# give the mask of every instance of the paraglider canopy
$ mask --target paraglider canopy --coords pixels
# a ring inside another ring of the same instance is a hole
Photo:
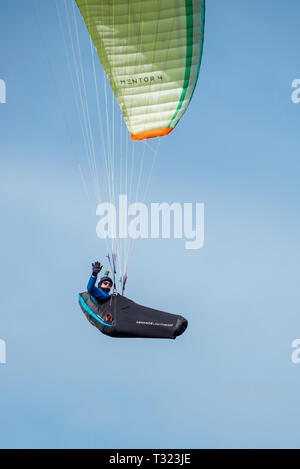
[[[172,131],[186,110],[192,97],[197,82],[203,47],[205,8],[205,0],[139,0],[133,2],[129,0],[75,0],[83,17],[100,59],[122,111],[132,139],[139,140],[167,135]]]

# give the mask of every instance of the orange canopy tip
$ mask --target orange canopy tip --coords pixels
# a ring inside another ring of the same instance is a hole
[[[167,135],[174,129],[170,127],[168,128],[164,128],[151,130],[143,132],[136,134],[131,134],[131,139],[134,140],[141,140],[155,137],[159,137]]]

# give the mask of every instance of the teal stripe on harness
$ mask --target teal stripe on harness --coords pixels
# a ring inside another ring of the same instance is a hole
[[[79,294],[79,301],[81,305],[85,310],[87,312],[95,319],[99,322],[105,325],[106,326],[110,327],[114,327],[115,326],[106,323],[99,318],[89,307],[85,302],[81,296]]]

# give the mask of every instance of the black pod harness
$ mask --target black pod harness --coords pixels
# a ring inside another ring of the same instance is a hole
[[[133,301],[119,294],[113,294],[109,299],[98,302],[93,301],[89,293],[85,292],[79,294],[79,303],[82,310],[90,323],[103,333],[112,337],[143,338],[157,338],[174,339],[186,330],[188,322],[184,317],[168,313],[139,305]]]

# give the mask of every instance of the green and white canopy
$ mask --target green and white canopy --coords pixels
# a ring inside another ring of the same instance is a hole
[[[137,140],[169,134],[185,112],[192,97],[198,76],[202,53],[204,32],[205,0],[75,0],[84,19],[101,61],[123,113],[125,121],[132,138]]]

